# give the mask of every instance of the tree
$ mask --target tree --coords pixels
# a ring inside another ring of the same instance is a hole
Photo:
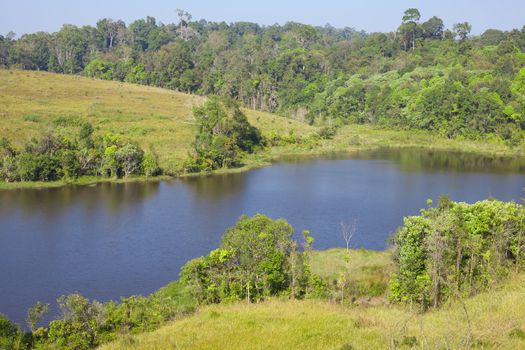
[[[28,309],[26,321],[29,328],[34,333],[37,328],[38,323],[43,316],[44,315],[49,312],[49,304],[44,304],[39,301],[34,307]]]
[[[451,299],[478,293],[505,277],[512,270],[522,268],[520,259],[525,211],[524,206],[511,202],[507,203],[494,200],[487,200],[471,204],[453,202],[442,196],[437,206],[422,211],[422,215],[405,218],[403,227],[397,232],[393,240],[396,249],[395,260],[398,270],[392,277],[390,283],[391,297],[393,301],[412,303],[420,305],[423,310],[431,306],[436,307]]]
[[[54,35],[51,46],[53,47],[54,55],[52,56],[56,61],[57,65],[51,68],[58,71],[72,74],[80,71],[83,67],[83,57],[86,52],[87,46],[86,38],[82,35],[82,31],[77,27],[72,25],[64,25],[59,32]]]
[[[424,37],[430,39],[441,39],[443,38],[444,30],[444,25],[443,20],[435,16],[434,16],[430,18],[430,19],[423,23],[421,25],[423,32]]]
[[[194,147],[195,152],[194,161],[186,167],[189,171],[196,170],[210,170],[222,167],[230,167],[235,165],[238,159],[237,156],[240,151],[245,152],[252,153],[261,142],[262,138],[259,130],[251,125],[235,101],[227,99],[222,100],[217,97],[211,97],[205,104],[194,108],[193,113],[197,126],[197,130]],[[195,162],[201,164],[195,166]]]
[[[410,43],[412,50],[415,50],[415,46],[416,34],[418,27],[418,23],[421,17],[419,10],[415,8],[408,8],[404,13],[402,20],[402,24],[400,28],[403,33],[404,31],[404,42],[405,50],[408,50]]]
[[[118,149],[114,154],[117,164],[118,162],[119,171],[121,171],[124,177],[128,177],[132,175],[138,175],[142,173],[142,167],[144,156],[144,152],[136,143],[128,142],[123,146]]]
[[[117,39],[121,36],[122,38],[123,29],[127,28],[125,24],[122,20],[115,21],[111,19],[104,18],[98,21],[96,25],[97,30],[103,40],[103,46],[105,50],[110,50],[118,45]]]
[[[184,41],[187,41],[194,33],[188,25],[192,18],[192,15],[188,12],[182,9],[177,9],[176,11],[179,18],[179,34]]]
[[[461,22],[463,23],[458,23],[454,24],[453,28],[455,35],[459,37],[461,41],[463,41],[467,39],[471,31],[472,27],[468,22]]]
[[[190,288],[195,298],[201,303],[214,303],[229,300],[238,300],[257,301],[265,297],[291,293],[293,288],[293,296],[303,296],[308,274],[305,269],[304,259],[300,259],[296,250],[297,243],[292,240],[293,228],[283,219],[273,220],[261,214],[257,214],[252,217],[242,216],[233,227],[227,230],[222,239],[220,248],[213,251],[207,256],[190,261],[181,270],[181,282]],[[312,240],[309,233],[305,233],[305,239],[311,244]]]
[[[344,302],[345,289],[347,286],[349,281],[349,277],[348,275],[350,267],[350,243],[354,235],[357,230],[357,222],[355,219],[351,224],[341,221],[340,224],[340,229],[341,235],[345,242],[345,246],[346,248],[344,256],[344,260],[346,265],[346,271],[341,272],[338,282],[341,292],[341,304],[345,303]]]

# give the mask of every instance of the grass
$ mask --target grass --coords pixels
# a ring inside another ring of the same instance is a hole
[[[203,98],[163,89],[110,81],[95,80],[83,77],[32,71],[0,70],[0,135],[8,138],[16,145],[21,146],[26,139],[39,134],[42,130],[49,129],[57,122],[86,120],[92,123],[100,133],[110,131],[123,134],[139,142],[145,150],[155,149],[159,156],[162,168],[177,169],[186,158],[194,138],[194,127],[192,115],[193,106],[202,102]],[[266,133],[275,132],[283,134],[292,130],[299,135],[311,133],[316,129],[305,124],[272,114],[247,110],[246,113],[250,121]]]
[[[274,299],[257,304],[240,303],[206,306],[192,316],[173,322],[154,332],[132,336],[123,334],[119,340],[101,347],[105,350],[130,349],[386,349],[407,349],[411,348],[432,349],[525,349],[525,274],[513,276],[504,286],[461,302],[452,303],[440,309],[421,314],[409,307],[388,305],[347,307],[318,300],[295,301]]]
[[[312,272],[317,275],[330,284],[334,284],[342,273],[346,271],[350,284],[351,293],[354,298],[358,298],[356,301],[360,303],[383,303],[386,301],[384,297],[387,289],[390,275],[394,270],[394,266],[391,256],[391,251],[377,251],[361,249],[355,250],[349,250],[349,255],[348,264],[345,260],[346,249],[338,248],[321,251],[313,251],[311,257],[311,264]]]
[[[26,140],[57,124],[75,124],[86,119],[95,126],[97,133],[113,132],[123,134],[138,142],[146,151],[155,150],[159,157],[160,165],[170,173],[179,174],[183,163],[191,149],[194,136],[194,121],[192,117],[192,106],[203,102],[203,98],[158,88],[110,81],[96,80],[84,77],[33,71],[0,70],[0,137],[6,137],[18,146],[22,146]],[[385,129],[364,125],[349,125],[340,129],[334,139],[321,141],[317,144],[290,145],[270,148],[258,154],[247,156],[242,167],[235,169],[224,169],[217,172],[238,172],[268,165],[273,161],[292,155],[303,156],[314,156],[323,154],[369,150],[385,147],[421,147],[429,149],[450,150],[500,156],[521,156],[525,154],[522,148],[511,148],[500,142],[457,140],[444,139],[427,132]],[[261,130],[263,135],[292,133],[303,137],[316,133],[317,128],[295,120],[264,112],[245,110],[249,121]],[[54,183],[30,183],[2,184],[0,188],[45,187],[61,186],[69,183],[62,181]],[[93,183],[93,179],[79,179],[72,183]]]

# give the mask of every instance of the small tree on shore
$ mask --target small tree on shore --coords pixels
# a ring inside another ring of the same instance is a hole
[[[348,286],[349,278],[348,274],[350,269],[350,247],[351,241],[354,235],[357,230],[357,221],[355,218],[350,224],[341,220],[340,225],[340,232],[345,242],[345,251],[344,255],[345,269],[341,273],[338,280],[338,285],[340,289],[341,295],[341,304],[345,303],[344,302],[344,292],[346,287]]]

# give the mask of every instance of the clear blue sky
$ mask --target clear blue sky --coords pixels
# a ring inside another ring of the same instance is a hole
[[[136,19],[152,16],[165,23],[177,22],[175,10],[179,7],[192,13],[194,18],[228,22],[241,21],[249,21],[264,24],[284,23],[288,21],[295,21],[315,25],[322,25],[329,23],[336,27],[353,27],[360,30],[373,31],[393,31],[399,24],[404,10],[413,6],[420,10],[423,20],[435,15],[443,19],[449,29],[454,23],[468,21],[473,25],[473,33],[478,34],[489,28],[507,30],[515,28],[521,29],[525,23],[525,0],[356,0],[258,0],[254,1],[230,0],[151,0],[143,1],[125,0],[0,0],[0,34],[4,35],[11,30],[20,35],[41,30],[52,32],[57,31],[63,23],[79,25],[95,25],[97,20],[104,17],[124,20],[127,24]]]

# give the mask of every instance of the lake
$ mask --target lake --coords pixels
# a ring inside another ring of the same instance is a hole
[[[188,260],[207,253],[219,245],[222,233],[243,214],[263,213],[273,218],[284,218],[292,224],[298,240],[303,229],[310,230],[315,239],[314,248],[319,249],[341,246],[345,243],[339,232],[339,222],[357,220],[358,228],[352,242],[353,248],[382,249],[388,247],[388,238],[401,225],[404,216],[416,214],[425,206],[428,198],[436,199],[445,193],[455,200],[472,202],[490,197],[519,201],[524,194],[525,180],[525,161],[521,159],[493,159],[472,155],[414,150],[382,150],[333,157],[288,159],[272,166],[237,174],[178,179],[171,181],[141,183],[105,184],[47,189],[0,190],[0,311],[16,322],[23,322],[26,310],[39,300],[52,303],[61,295],[78,291],[88,297],[103,301],[133,294],[148,294],[178,277],[179,268]]]

